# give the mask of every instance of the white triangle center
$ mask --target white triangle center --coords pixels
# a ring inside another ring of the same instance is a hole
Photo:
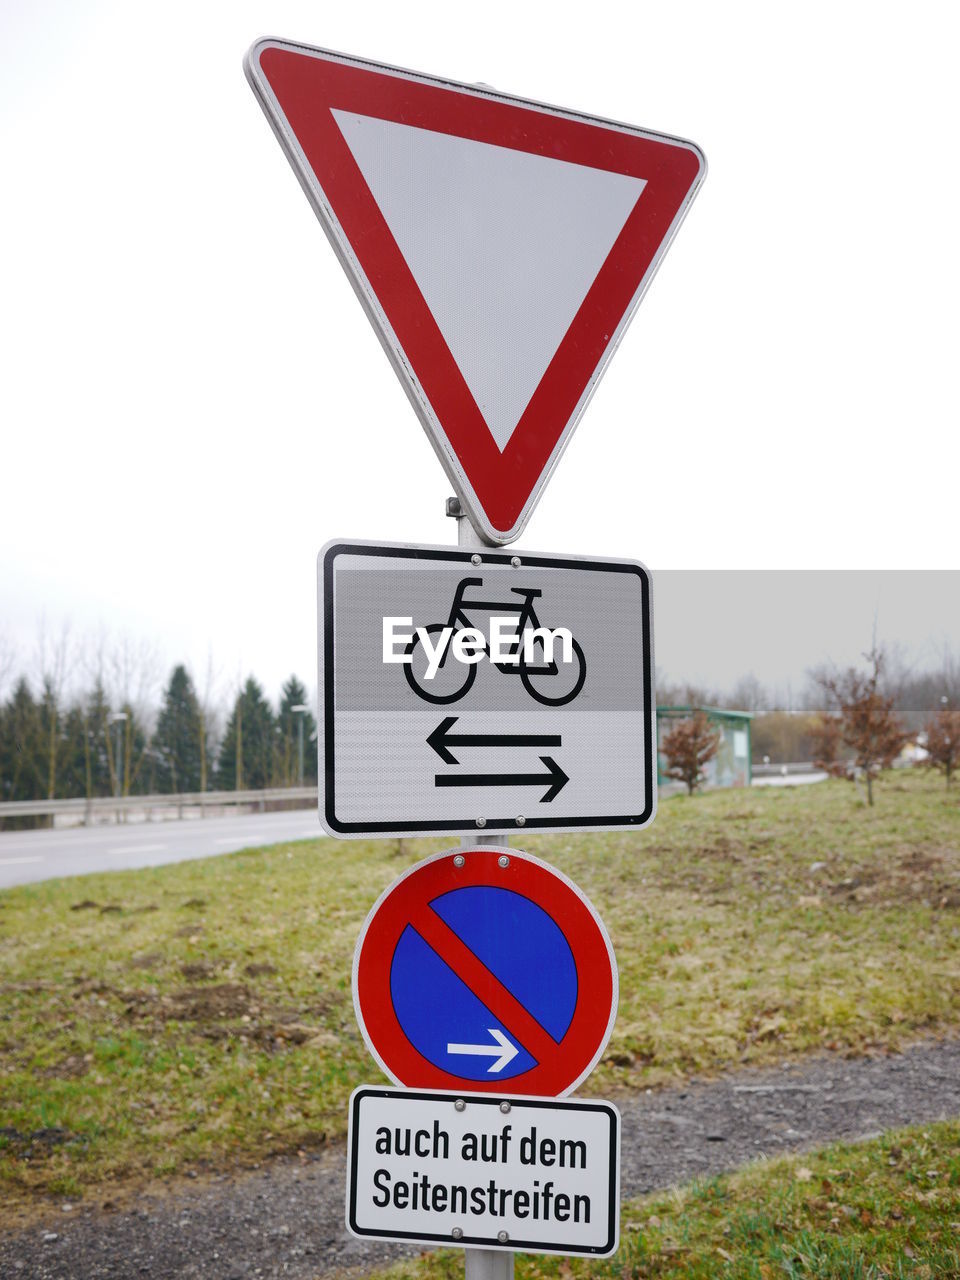
[[[335,109],[334,117],[501,452],[505,448],[565,334],[643,190],[646,180]]]

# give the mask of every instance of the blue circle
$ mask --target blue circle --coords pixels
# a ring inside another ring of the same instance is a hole
[[[570,1025],[577,1003],[578,986],[576,966],[570,946],[558,924],[535,902],[511,890],[488,886],[468,886],[440,895],[428,905],[448,926],[559,1046]],[[391,964],[390,992],[397,1019],[412,1045],[433,1065],[450,1074],[469,1080],[510,1079],[539,1065],[536,1059],[409,924],[400,936]]]

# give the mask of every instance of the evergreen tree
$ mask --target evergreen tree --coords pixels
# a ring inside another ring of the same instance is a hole
[[[43,765],[43,736],[38,706],[34,699],[27,681],[22,677],[17,683],[7,703],[0,708],[0,800],[8,801],[41,799],[45,797]],[[0,823],[14,828],[33,827],[42,824],[45,819],[27,817],[0,819]]]
[[[315,784],[317,779],[317,752],[315,739],[316,722],[311,712],[293,712],[292,707],[299,705],[308,705],[306,687],[292,674],[283,686],[278,718],[277,780],[280,785],[299,785],[299,769],[300,723],[302,719],[303,747],[303,773],[305,786]]]
[[[98,678],[91,692],[87,695],[82,704],[83,726],[83,759],[84,781],[82,794],[88,798],[109,796],[113,793],[112,778],[112,765],[108,745],[108,728],[109,705],[101,680]]]
[[[273,781],[275,753],[275,719],[261,687],[253,677],[249,677],[234,704],[220,748],[218,771],[219,785],[225,789],[257,790],[268,787]]]
[[[166,690],[153,741],[156,754],[153,760],[157,787],[161,793],[189,793],[201,790],[202,761],[201,756],[204,734],[200,708],[191,678],[183,665],[178,665],[173,670]]]
[[[62,754],[57,777],[57,799],[66,798],[81,798],[85,796],[85,713],[82,703],[78,702],[67,708],[62,717]]]
[[[39,799],[43,797],[42,745],[43,741],[39,710],[25,678],[20,677],[3,709],[0,724],[0,798],[7,800]]]
[[[149,782],[148,756],[149,742],[145,726],[132,705],[128,701],[121,708],[126,714],[126,720],[122,722],[121,741],[122,756],[121,769],[122,794],[126,796],[147,794]]]

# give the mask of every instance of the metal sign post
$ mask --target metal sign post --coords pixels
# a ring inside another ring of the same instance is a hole
[[[465,1280],[514,1280],[514,1253],[510,1251],[477,1248],[464,1250],[465,1262]],[[485,544],[463,511],[457,498],[450,498],[447,505],[448,516],[456,513],[458,538],[458,546],[463,549],[482,548]],[[465,846],[508,845],[509,837],[503,838],[493,835],[465,835],[462,842]]]

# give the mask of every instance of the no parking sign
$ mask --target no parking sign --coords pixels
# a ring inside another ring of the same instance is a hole
[[[618,978],[613,950],[602,922],[586,896],[568,878],[535,857],[511,849],[486,846],[443,853],[418,863],[385,890],[365,922],[354,953],[353,986],[356,1015],[369,1050],[389,1077],[407,1087],[519,1093],[558,1098],[572,1092],[595,1066],[611,1034],[617,1008]]]

